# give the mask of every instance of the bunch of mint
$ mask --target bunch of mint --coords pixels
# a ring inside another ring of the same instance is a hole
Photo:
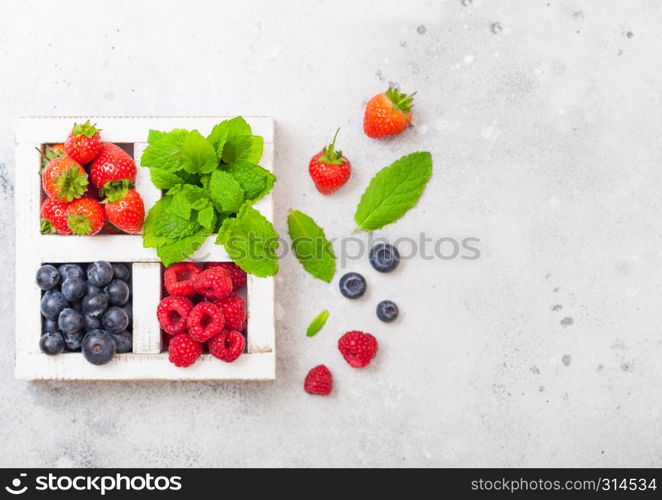
[[[241,116],[217,124],[206,138],[196,130],[175,129],[169,132],[150,130],[147,147],[142,155],[141,166],[149,168],[152,183],[165,193],[150,211],[145,221],[143,236],[143,245],[154,249],[165,266],[184,260],[194,253],[210,235],[217,233],[216,243],[223,245],[230,256],[244,271],[261,277],[275,275],[278,270],[277,250],[278,236],[271,222],[251,205],[270,192],[276,179],[273,174],[258,165],[263,151],[263,137],[253,135],[250,126]]]

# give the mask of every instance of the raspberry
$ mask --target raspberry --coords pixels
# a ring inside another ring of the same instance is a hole
[[[194,363],[202,353],[202,344],[192,339],[189,335],[183,334],[179,334],[171,339],[168,346],[169,356],[169,361],[179,367],[188,367]]]
[[[209,352],[215,357],[227,362],[231,362],[237,359],[243,352],[245,345],[245,340],[243,335],[239,332],[235,330],[223,330],[223,331],[210,339],[208,343]]]
[[[196,294],[193,284],[193,278],[201,272],[200,268],[194,263],[190,262],[181,262],[172,265],[167,268],[164,274],[164,284],[169,295],[173,295],[187,297],[192,297]]]
[[[359,331],[348,331],[338,340],[338,347],[345,360],[353,367],[358,368],[362,368],[368,365],[375,356],[378,349],[378,343],[376,339],[373,335]]]
[[[171,335],[176,335],[184,333],[187,327],[187,318],[193,307],[192,302],[184,297],[170,296],[163,299],[159,304],[157,308],[157,316],[160,324],[164,331]]]
[[[232,281],[227,271],[223,268],[215,267],[201,272],[193,276],[193,284],[195,291],[202,295],[209,300],[217,300],[225,298],[232,290]]]
[[[230,276],[232,280],[233,286],[233,292],[241,288],[246,284],[247,280],[247,276],[246,272],[242,270],[239,266],[232,262],[211,262],[209,263],[205,263],[203,267],[205,270],[211,268],[220,267],[226,270]]]
[[[305,379],[304,385],[304,389],[307,393],[325,396],[331,394],[333,381],[332,375],[328,368],[324,365],[320,364],[309,371]]]
[[[220,309],[212,303],[208,302],[200,302],[193,307],[189,314],[187,319],[188,333],[193,339],[200,342],[204,342],[213,336],[221,332],[225,324],[224,316]]]
[[[225,327],[228,329],[243,331],[246,326],[247,315],[243,298],[234,293],[231,293],[223,299],[214,301],[214,303],[222,312],[225,318]]]

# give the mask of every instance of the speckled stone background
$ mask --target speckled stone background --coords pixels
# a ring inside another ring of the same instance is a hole
[[[658,1],[461,1],[131,1],[99,2],[81,8],[79,1],[4,1],[0,25],[0,240],[3,258],[0,262],[0,423],[0,466],[662,466],[662,310],[661,304],[662,84],[662,8]],[[378,237],[479,238],[479,260],[409,258],[393,275],[377,275],[363,259],[347,262],[345,268],[364,272],[371,286],[366,298],[353,303],[341,297],[336,287],[312,280],[289,254],[278,277],[278,369],[275,383],[31,383],[13,380],[13,128],[18,115],[270,115],[276,120],[277,228],[285,234],[285,215],[292,206],[313,215],[332,238],[350,235],[354,208],[367,181],[380,168],[408,151],[431,150],[435,163],[434,176],[419,206]],[[417,94],[414,127],[396,140],[375,142],[361,134],[362,105],[391,82]],[[312,190],[306,162],[331,136],[341,126],[340,145],[354,164],[354,175],[342,191],[326,199]],[[334,347],[340,333],[353,328],[374,332],[381,346],[377,360],[366,370],[350,369]],[[333,396],[325,399],[306,395],[300,386],[308,368],[325,361],[337,379]],[[374,316],[374,307],[381,298],[397,300],[403,313],[397,325],[383,325]],[[333,313],[328,326],[314,340],[304,337],[305,326],[324,307]]]

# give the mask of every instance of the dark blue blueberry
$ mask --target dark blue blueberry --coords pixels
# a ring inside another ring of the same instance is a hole
[[[41,300],[41,312],[43,316],[49,319],[56,319],[62,310],[68,305],[65,296],[58,290],[50,290],[45,292]]]
[[[102,365],[108,363],[113,357],[116,351],[116,344],[111,334],[104,330],[96,329],[87,333],[82,340],[81,347],[82,352],[86,360],[91,363],[97,365]]]
[[[54,319],[42,318],[42,333],[58,331],[59,329],[56,318]]]
[[[78,301],[71,303],[70,302],[70,307],[76,311],[82,314],[84,313],[82,307],[82,303],[79,299]]]
[[[131,276],[131,272],[129,268],[126,264],[120,263],[116,263],[112,265],[114,272],[114,277],[121,280],[125,281],[129,280]]]
[[[84,314],[84,331],[88,331],[101,328],[101,322],[99,318],[96,318],[88,314]]]
[[[82,300],[82,306],[83,312],[95,318],[100,318],[107,309],[108,307],[109,300],[108,296],[104,292],[94,296],[85,295]]]
[[[389,300],[385,300],[380,302],[377,306],[376,312],[379,319],[384,322],[390,322],[394,321],[397,317],[399,312],[397,305],[393,302]]]
[[[103,328],[110,333],[120,333],[125,330],[128,326],[129,321],[127,313],[120,307],[112,306],[102,315],[102,324]]]
[[[61,264],[58,269],[62,277],[62,281],[63,281],[69,278],[74,277],[78,278],[85,279],[85,273],[82,267],[76,264]]]
[[[358,273],[354,272],[350,272],[342,276],[339,283],[339,287],[342,294],[347,298],[354,299],[361,297],[366,292],[367,284],[364,277]]]
[[[130,295],[130,291],[129,287],[126,282],[119,279],[114,279],[104,288],[104,292],[109,296],[109,302],[111,305],[120,306],[124,305],[128,302]]]
[[[83,333],[79,332],[77,333],[64,333],[63,336],[67,352],[68,351],[76,351],[80,350],[83,337]]]
[[[36,281],[38,286],[43,290],[50,290],[54,288],[59,284],[61,276],[57,269],[51,265],[42,265],[38,270],[36,274]]]
[[[372,266],[379,272],[389,272],[395,269],[398,265],[400,261],[400,256],[397,248],[389,244],[383,243],[378,243],[370,249],[369,259]]]
[[[132,319],[132,302],[129,302],[123,306],[122,305],[122,309],[124,309],[128,316],[130,322]]]
[[[66,299],[71,302],[79,301],[86,294],[87,288],[84,280],[80,278],[76,277],[70,277],[63,282],[61,286],[61,290]]]
[[[91,284],[88,280],[86,283],[86,295],[93,296],[99,295],[103,290],[102,288]]]
[[[82,314],[71,308],[65,308],[60,313],[58,319],[58,325],[60,330],[64,333],[75,333],[81,331],[84,326],[84,318]]]
[[[65,343],[63,338],[60,332],[48,332],[41,336],[39,343],[40,348],[42,352],[46,354],[51,355],[59,354],[63,352],[65,347]]]
[[[132,352],[132,333],[127,330],[118,334],[112,334],[113,339],[115,340],[116,346],[116,352],[121,353]]]
[[[111,264],[106,261],[98,261],[89,265],[87,269],[87,277],[89,282],[93,285],[101,287],[105,286],[112,280],[114,272]]]

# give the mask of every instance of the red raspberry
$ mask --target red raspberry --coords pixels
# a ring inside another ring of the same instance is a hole
[[[189,335],[181,334],[172,338],[169,343],[168,349],[170,362],[179,367],[188,367],[194,363],[202,353],[202,344],[194,340]]]
[[[243,298],[234,293],[231,293],[223,299],[214,301],[214,303],[221,311],[225,318],[225,327],[228,329],[243,331],[246,327],[247,314]]]
[[[157,308],[157,316],[160,324],[164,331],[171,335],[176,335],[184,333],[187,327],[187,318],[193,307],[192,302],[184,297],[170,296],[163,299],[159,304]]]
[[[375,356],[378,350],[378,343],[376,339],[373,335],[359,331],[348,331],[338,340],[338,347],[345,360],[353,367],[358,368],[362,368],[368,365]]]
[[[226,297],[232,290],[232,280],[226,270],[222,268],[217,267],[202,271],[202,272],[193,276],[193,284],[195,291],[202,295],[209,300],[218,300]]]
[[[235,360],[243,353],[245,345],[245,340],[243,335],[239,332],[235,330],[223,330],[222,332],[211,338],[208,342],[208,346],[210,354],[217,358],[227,362],[231,362]]]
[[[208,269],[218,267],[225,269],[229,274],[232,280],[233,286],[233,291],[235,291],[246,285],[247,280],[247,276],[246,272],[242,270],[239,266],[232,262],[210,262],[204,264],[204,270]]]
[[[196,294],[193,284],[193,278],[201,272],[200,268],[194,263],[190,262],[181,262],[172,265],[167,268],[164,274],[164,284],[169,295],[173,295],[187,297],[192,297]]]
[[[320,364],[309,371],[305,379],[304,385],[304,389],[307,393],[325,396],[329,395],[332,391],[333,379],[330,370],[325,365]]]
[[[221,332],[225,324],[225,319],[223,314],[217,306],[209,302],[200,302],[193,307],[189,314],[187,319],[188,333],[193,339],[200,342],[204,342],[213,336]]]

